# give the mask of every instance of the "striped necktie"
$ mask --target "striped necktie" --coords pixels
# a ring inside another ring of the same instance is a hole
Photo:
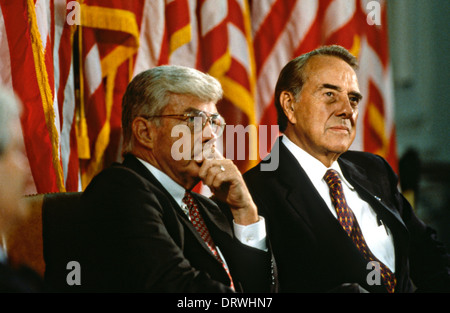
[[[386,265],[379,261],[372,253],[367,245],[358,223],[351,209],[347,204],[343,190],[341,181],[338,174],[335,170],[330,169],[325,174],[324,178],[330,190],[330,194],[332,201],[337,213],[337,218],[341,225],[348,235],[353,241],[358,249],[366,260],[370,262],[378,262],[381,276],[384,285],[389,293],[394,293],[396,282],[395,276]]]
[[[229,270],[227,266],[220,256],[216,247],[209,232],[203,219],[198,209],[197,204],[190,191],[186,191],[185,195],[182,201],[187,205],[189,212],[189,216],[190,220],[202,238],[213,254],[222,265],[227,273],[229,277],[230,281],[230,286],[234,291],[234,284]]]

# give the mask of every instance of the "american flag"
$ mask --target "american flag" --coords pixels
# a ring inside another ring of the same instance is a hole
[[[351,149],[368,151],[385,157],[393,168],[397,171],[397,164],[392,75],[389,56],[386,1],[344,0],[252,0],[252,24],[255,56],[257,72],[257,119],[260,124],[276,124],[276,113],[273,103],[273,94],[278,75],[283,66],[293,58],[323,45],[338,44],[346,48],[358,58],[360,68],[357,74],[360,88],[364,97],[359,106],[358,132]]]
[[[0,36],[2,40],[0,51],[1,83],[11,90],[15,91],[23,103],[22,129],[31,172],[33,179],[29,191],[47,192],[64,191],[78,188],[78,162],[75,133],[73,126],[75,107],[75,101],[71,41],[73,28],[66,23],[66,1],[35,1],[31,0],[15,1],[9,1],[1,0],[0,5]]]
[[[73,13],[74,1],[62,0],[24,0],[16,1],[0,0],[0,36],[5,44],[0,46],[0,82],[16,92],[24,103],[23,130],[35,191],[39,193],[82,190],[94,175],[114,161],[120,159],[120,132],[121,98],[129,81],[137,74],[146,69],[163,64],[177,64],[193,67],[212,75],[220,81],[224,89],[224,99],[218,106],[218,110],[226,119],[228,125],[260,126],[276,124],[276,113],[273,104],[273,91],[281,68],[292,58],[325,44],[339,44],[350,50],[359,60],[358,80],[364,97],[360,107],[357,136],[352,148],[376,153],[385,157],[393,168],[397,168],[392,78],[388,46],[386,3],[382,0],[138,0],[123,1],[79,0],[80,14],[79,25],[67,23],[68,14]],[[235,140],[233,133],[225,134],[222,149],[227,156],[240,145],[246,146],[246,159],[239,158],[236,150],[231,156],[243,172],[259,161],[249,155],[264,157],[257,148],[262,142],[249,134],[244,144]],[[269,147],[279,133],[270,132],[267,141]]]

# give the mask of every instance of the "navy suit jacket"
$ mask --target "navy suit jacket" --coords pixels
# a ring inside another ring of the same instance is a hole
[[[279,288],[281,292],[326,292],[346,283],[357,283],[369,292],[387,292],[382,285],[372,284],[372,276],[367,277],[373,269],[363,257],[332,214],[298,162],[279,138],[275,144],[270,155],[258,165],[243,175],[247,185],[261,213],[265,217],[273,250],[278,267]],[[395,273],[397,280],[396,292],[425,291],[450,291],[450,259],[442,244],[438,242],[434,231],[418,219],[410,205],[397,189],[397,177],[385,160],[378,156],[363,152],[348,151],[340,156],[338,160],[344,176],[354,187],[362,199],[368,202],[376,212],[377,218],[389,228],[393,236],[395,251],[396,268]],[[262,171],[260,165],[271,162],[275,150],[279,153],[279,165],[274,171]]]
[[[84,291],[135,292],[231,292],[229,277],[219,261],[215,258],[183,211],[173,198],[142,163],[133,156],[128,155],[122,164],[116,164],[95,177],[84,192],[81,201],[83,224],[80,231],[82,239],[81,266],[81,283]],[[272,256],[270,252],[265,252],[242,244],[235,238],[230,219],[215,202],[199,194],[193,194],[199,205],[200,211],[215,243],[220,249],[230,269],[237,291],[250,292],[270,292],[275,284],[271,274]]]

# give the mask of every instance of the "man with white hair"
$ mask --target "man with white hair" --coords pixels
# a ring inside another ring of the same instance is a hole
[[[82,288],[87,291],[140,292],[268,292],[275,289],[273,262],[266,242],[265,221],[258,214],[257,209],[238,169],[231,160],[224,159],[215,148],[215,141],[222,133],[226,123],[217,111],[216,104],[222,97],[223,91],[217,79],[193,69],[180,66],[161,66],[146,71],[136,76],[130,83],[123,98],[122,108],[123,148],[124,161],[105,170],[95,177],[83,193],[82,208],[85,220],[82,227],[83,249],[80,259]],[[209,186],[214,195],[214,201],[192,191],[200,181]]]

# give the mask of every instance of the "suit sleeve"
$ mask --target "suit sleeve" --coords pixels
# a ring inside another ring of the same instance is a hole
[[[165,224],[166,219],[175,218],[176,213],[171,210],[164,210],[163,207],[171,204],[161,202],[161,197],[157,197],[154,191],[149,190],[148,185],[139,177],[124,169],[116,170],[104,172],[93,181],[83,195],[84,210],[87,218],[84,234],[85,254],[88,258],[83,261],[82,267],[85,280],[83,284],[89,289],[108,291],[155,292],[232,292],[230,288],[210,278],[208,274],[194,268],[184,256],[182,251],[168,231]],[[166,216],[171,213],[175,216]]]
[[[419,219],[409,203],[398,190],[397,186],[398,180],[397,176],[392,170],[385,160],[383,159],[384,164],[387,169],[390,182],[391,192],[405,224],[409,232],[410,238],[409,256],[410,266],[410,276],[417,288],[417,292],[450,292],[450,257],[443,243],[438,240],[436,231]]]

